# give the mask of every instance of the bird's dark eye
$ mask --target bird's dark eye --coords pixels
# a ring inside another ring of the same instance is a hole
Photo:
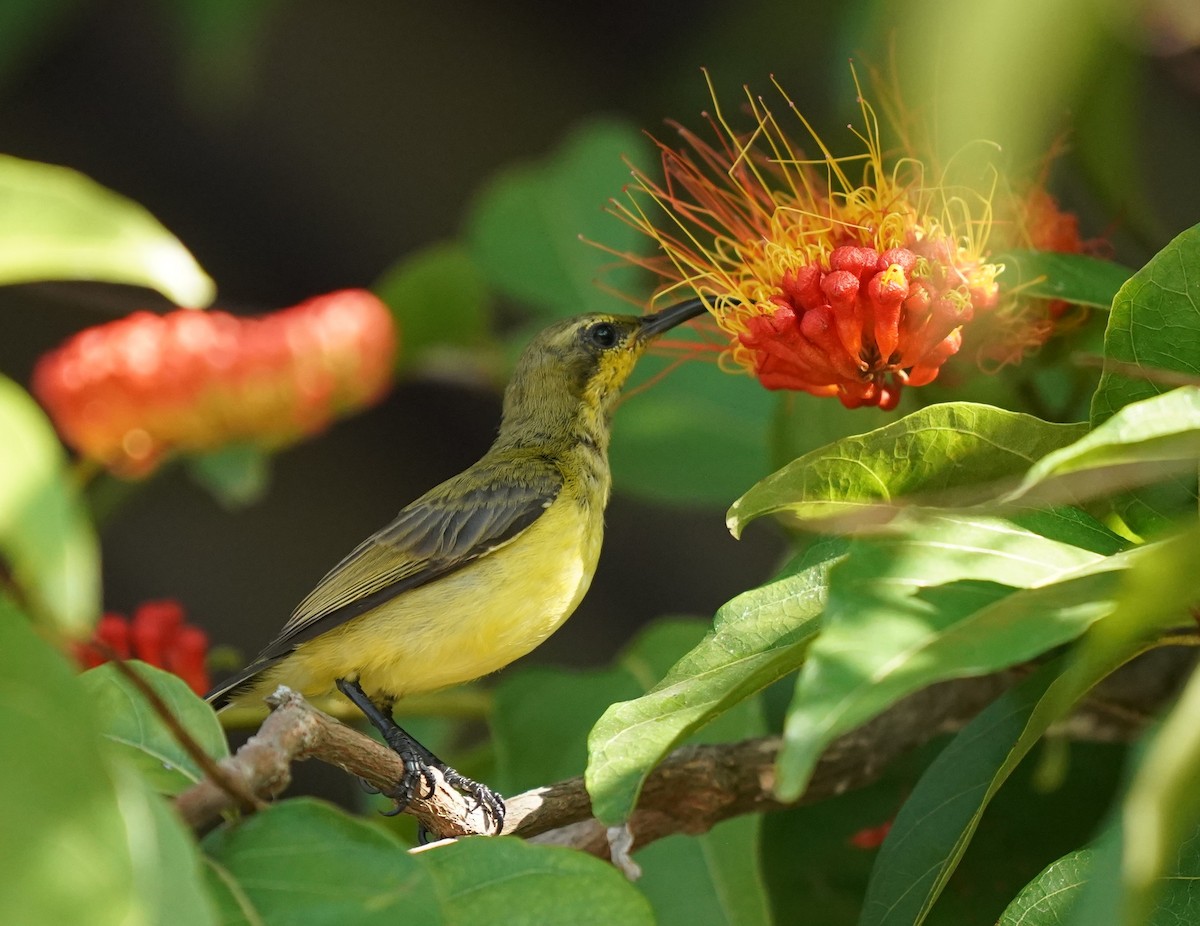
[[[587,339],[597,346],[606,349],[614,347],[618,340],[618,333],[616,327],[610,323],[600,322],[589,327],[585,332]]]

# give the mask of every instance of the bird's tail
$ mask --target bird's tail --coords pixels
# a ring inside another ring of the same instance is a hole
[[[226,707],[264,671],[279,662],[282,657],[276,657],[268,659],[260,659],[253,662],[236,675],[230,678],[211,690],[204,696],[206,701],[216,710],[220,710]]]

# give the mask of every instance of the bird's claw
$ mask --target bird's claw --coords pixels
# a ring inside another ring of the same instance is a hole
[[[447,783],[474,799],[475,807],[484,809],[495,823],[495,834],[499,834],[503,828],[506,810],[504,800],[500,794],[487,786],[463,775],[456,770],[447,766],[443,770]]]

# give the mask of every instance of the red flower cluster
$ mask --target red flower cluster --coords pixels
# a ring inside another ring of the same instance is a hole
[[[1018,196],[1007,191],[994,169],[982,189],[953,181],[922,151],[907,148],[886,155],[874,109],[859,95],[863,126],[853,132],[866,148],[861,154],[836,158],[784,95],[820,153],[809,158],[792,142],[762,98],[748,95],[752,130],[741,134],[730,127],[714,95],[712,143],[681,127],[679,149],[660,143],[662,180],[636,170],[627,203],[613,203],[614,212],[655,241],[659,251],[652,257],[619,255],[654,272],[663,281],[654,300],[677,301],[686,289],[708,300],[715,324],[729,337],[725,355],[768,387],[836,397],[846,406],[895,407],[903,386],[928,384],[962,345],[968,324],[986,318],[976,337],[979,356],[1010,363],[1053,332],[1053,313],[1027,299],[1002,298],[997,278],[1005,268],[990,259],[997,249],[1024,247],[1079,251],[1076,223],[1037,185]],[[898,135],[910,143],[918,134],[898,125]]]
[[[382,302],[365,290],[345,290],[310,299],[297,306],[258,318],[241,318],[222,312],[180,310],[161,316],[143,312],[81,332],[38,362],[31,387],[65,438],[78,452],[125,476],[144,476],[172,451],[206,451],[238,440],[269,448],[281,446],[321,430],[337,416],[359,409],[380,397],[390,383],[397,338],[391,314]]]
[[[872,404],[889,410],[898,402],[901,384],[919,386],[934,380],[942,364],[962,345],[961,328],[979,308],[990,308],[998,298],[995,284],[989,279],[963,299],[959,281],[948,281],[936,256],[939,246],[920,243],[917,249],[935,254],[924,277],[915,274],[921,254],[906,248],[892,248],[882,253],[870,247],[846,245],[834,249],[828,257],[782,274],[779,293],[769,298],[778,307],[774,312],[747,316],[745,331],[738,334],[741,345],[753,351],[756,374],[765,387],[806,391],[818,395],[837,395],[848,408]],[[882,370],[892,371],[892,380],[876,374]]]
[[[206,665],[208,638],[202,629],[185,623],[183,607],[173,600],[144,602],[137,608],[131,621],[116,613],[105,613],[97,625],[91,643],[74,644],[74,655],[77,662],[84,668],[91,668],[110,660],[110,653],[123,659],[135,658],[179,676],[200,696],[211,687]]]

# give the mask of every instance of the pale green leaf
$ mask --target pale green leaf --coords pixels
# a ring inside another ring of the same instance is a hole
[[[145,286],[157,290],[173,303],[185,306],[203,306],[213,300],[214,285],[183,245],[143,208],[71,169],[0,155],[0,285],[55,280],[91,280]]]
[[[633,250],[643,243],[640,234],[603,211],[604,204],[628,182],[629,169],[624,158],[637,159],[645,150],[646,140],[632,127],[610,120],[597,120],[579,125],[545,161],[514,167],[498,174],[481,192],[467,221],[466,237],[471,257],[489,282],[500,291],[535,308],[543,318],[559,318],[587,311],[630,311],[628,304],[595,285],[604,270],[617,262],[613,256],[579,239],[599,240],[618,251]],[[627,266],[602,275],[609,289],[619,292],[637,292],[638,274]]]
[[[0,597],[0,733],[7,755],[20,761],[0,762],[0,855],[5,861],[4,877],[0,879],[0,922],[33,926],[85,923],[96,926],[170,922],[186,926],[208,926],[215,921],[201,888],[193,841],[176,818],[133,772],[115,768],[106,759],[89,696],[66,660],[35,633],[25,616]]]
[[[0,377],[0,480],[0,551],[22,596],[35,616],[76,637],[85,637],[100,610],[100,568],[97,538],[67,468],[65,455],[49,421],[27,393],[10,380]]]
[[[971,403],[947,403],[925,408],[866,434],[845,438],[806,454],[755,485],[728,510],[727,523],[737,537],[749,521],[767,514],[785,515],[789,524],[804,526],[805,522],[861,512],[865,505],[891,501],[918,493],[944,493],[947,505],[959,499],[948,491],[970,488],[978,494],[977,486],[1023,474],[1034,461],[1084,435],[1086,424],[1053,424],[1028,415]]]
[[[886,534],[853,543],[845,560],[833,569],[822,631],[798,677],[796,694],[788,713],[776,791],[786,800],[798,797],[823,749],[838,736],[861,725],[905,695],[942,679],[982,674],[1028,659],[1074,638],[1110,609],[1118,573],[1129,561],[1029,531],[1006,521],[925,514]],[[1062,537],[1073,538],[1080,526],[1064,520]]]
[[[175,795],[206,776],[136,687],[109,662],[86,672],[80,678],[100,720],[99,729],[120,755],[134,767],[160,792]],[[229,754],[224,732],[213,710],[178,677],[155,667],[134,660],[127,663],[159,696],[176,720],[209,756],[219,760]]]
[[[817,545],[807,556],[790,565],[772,582],[744,593],[721,607],[714,618],[714,630],[694,649],[685,656],[643,697],[613,704],[593,727],[588,744],[589,756],[586,779],[596,817],[611,826],[628,819],[646,776],[664,756],[693,732],[745,698],[794,670],[803,660],[824,603],[829,569],[845,547],[840,541]]]

